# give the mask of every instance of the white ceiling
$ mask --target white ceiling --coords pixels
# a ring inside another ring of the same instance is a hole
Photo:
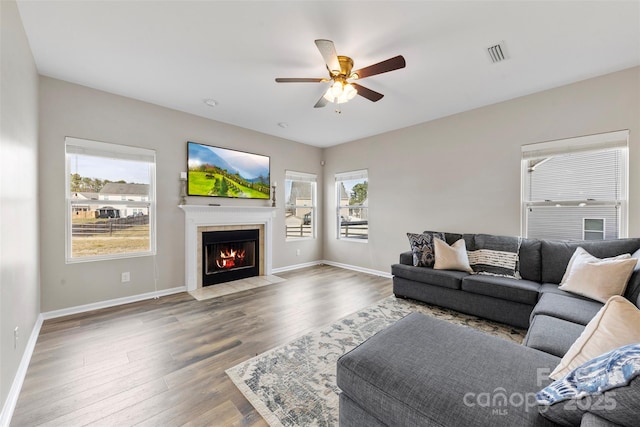
[[[253,1],[47,1],[17,0],[38,70],[41,74],[315,146],[330,146],[404,127],[630,67],[640,65],[640,1]],[[342,107],[342,114],[336,114],[333,103],[320,110],[312,107],[326,89],[327,83],[275,84],[275,77],[325,77],[328,73],[313,40],[320,38],[334,40],[338,54],[353,57],[356,69],[402,54],[408,67],[362,80],[358,82],[386,96],[375,104],[359,96]],[[504,40],[510,60],[492,65],[485,48]],[[212,108],[203,103],[207,97],[220,103]],[[277,125],[282,122],[289,124],[285,129]]]

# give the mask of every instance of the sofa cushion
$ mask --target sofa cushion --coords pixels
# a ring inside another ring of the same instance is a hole
[[[535,408],[535,401],[506,406],[508,396],[531,397],[550,381],[538,375],[540,369],[549,370],[559,361],[557,357],[464,327],[417,313],[413,313],[372,337],[338,359],[337,386],[351,399],[383,424],[391,426],[458,425],[527,426],[546,422]],[[493,406],[484,404],[483,397],[488,394],[499,394],[499,402]]]
[[[640,344],[631,344],[613,350],[586,362],[543,389],[536,396],[541,414],[552,421],[564,424],[578,425],[581,421],[584,412],[590,411],[612,422],[624,425],[636,425],[640,411]]]
[[[615,257],[601,259],[593,256],[579,246],[570,260],[560,285],[559,289],[581,295],[605,303],[611,296],[623,294],[631,275],[638,260],[630,257],[630,254],[622,254]]]
[[[541,298],[543,294],[548,293],[552,293],[557,295],[561,295],[570,298],[581,299],[587,301],[593,301],[592,299],[571,293],[560,289],[558,284],[548,283],[543,283],[538,291],[540,292],[539,299]]]
[[[413,256],[412,265],[420,267],[433,267],[434,263],[434,248],[433,239],[436,238],[444,239],[444,234],[439,232],[434,233],[425,233],[421,234],[411,233],[406,233],[409,240]]]
[[[444,232],[444,236],[445,236],[444,240],[450,245],[460,239],[465,239],[466,244],[469,248],[469,244],[473,241],[467,239],[473,239],[473,234],[465,235],[458,233],[456,233]],[[423,233],[432,233],[430,234],[437,233],[434,231],[424,230]]]
[[[589,299],[578,297],[560,295],[552,292],[544,292],[533,309],[531,317],[542,314],[558,318],[582,325],[586,325],[598,312],[602,308],[603,304]]]
[[[565,241],[541,240],[542,271],[541,282],[552,283],[560,283],[565,272],[568,264],[577,247],[582,247],[591,254],[596,257],[601,258],[613,257],[625,253],[633,253],[640,249],[640,239],[636,238],[630,239],[622,239],[602,241]]]
[[[541,285],[539,283],[526,280],[521,280],[513,278],[505,277],[481,275],[470,275],[463,278],[461,289],[468,292],[485,295],[493,297],[532,305],[536,304],[538,297],[538,292]]]
[[[476,234],[474,238],[474,247],[469,249],[468,255],[471,267],[475,273],[501,276],[516,277],[516,272],[518,261],[518,256],[521,240],[519,237],[507,236],[499,236],[484,234]]]
[[[542,282],[541,267],[541,241],[536,239],[523,238],[520,246],[517,270],[522,279],[538,282]]]
[[[613,296],[587,325],[582,333],[563,357],[561,362],[549,376],[557,380],[585,362],[620,346],[640,342],[640,310],[622,296]]]
[[[565,356],[564,355],[581,334],[585,327],[581,325],[561,319],[544,315],[537,315],[532,318],[528,331],[522,344],[559,357]]]
[[[392,267],[392,274],[395,276],[414,281],[441,287],[458,290],[461,288],[462,279],[470,274],[467,272],[448,270],[435,270],[431,268],[417,267],[400,264],[394,264]]]

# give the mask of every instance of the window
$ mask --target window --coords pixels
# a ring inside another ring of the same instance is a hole
[[[573,240],[614,239],[627,236],[628,130],[522,146],[522,234],[528,237]]]
[[[289,240],[304,238],[315,238],[316,222],[316,194],[317,178],[315,174],[311,174],[291,171],[285,171],[285,214],[286,238]]]
[[[593,218],[585,218],[583,221],[583,240],[605,240],[605,218],[600,218],[597,219]]]
[[[353,239],[367,242],[369,229],[368,220],[368,170],[355,171],[336,174],[335,178],[336,184],[336,193],[337,235],[338,239]]]
[[[67,203],[66,240],[66,259],[68,263],[137,256],[151,255],[155,254],[155,151],[146,149],[66,137],[65,142],[66,164],[66,199]]]

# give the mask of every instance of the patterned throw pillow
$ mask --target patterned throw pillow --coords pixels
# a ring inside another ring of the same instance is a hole
[[[432,233],[422,233],[424,234],[407,233],[413,255],[413,266],[428,267],[432,268],[434,265],[434,252],[433,241],[434,237],[444,240],[444,233],[438,232]]]
[[[474,249],[468,252],[469,261],[475,275],[480,274],[520,278],[517,269],[520,245],[522,240],[520,237],[502,236],[498,236],[482,234],[478,234],[474,236]]]
[[[588,411],[614,423],[622,425],[638,425],[633,423],[637,420],[637,415],[640,411],[640,343],[620,347],[595,358],[578,367],[562,378],[554,382],[536,394],[539,412],[545,417],[557,423],[564,425],[579,425],[583,414]]]

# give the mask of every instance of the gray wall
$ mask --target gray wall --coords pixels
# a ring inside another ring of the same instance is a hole
[[[640,236],[640,169],[640,161],[640,66],[630,69],[534,94],[361,140],[325,149],[325,230],[324,259],[385,272],[397,261],[399,252],[410,249],[405,233],[430,229],[457,232],[474,232],[520,235],[520,145],[624,129],[630,129],[629,159],[630,169],[629,236]],[[365,168],[369,170],[370,243],[339,241],[335,238],[335,206],[333,177],[334,173]]]
[[[38,75],[15,2],[2,0],[0,4],[0,61],[1,65],[0,80],[0,135],[0,344],[0,406],[4,405],[26,347],[27,342],[40,312],[38,226],[37,150],[38,146]],[[13,332],[16,325],[19,329],[19,338],[15,349]]]
[[[271,179],[279,183],[277,197],[279,204],[274,229],[273,267],[277,268],[322,259],[322,239],[285,243],[284,214],[284,173],[286,169],[318,174],[322,178],[321,149],[278,138],[169,109],[46,77],[40,77],[40,224],[41,230],[42,312],[50,311],[141,294],[154,291],[154,260],[158,269],[158,290],[184,286],[184,213],[179,208],[179,173],[186,170],[186,144],[188,140],[263,154],[271,156]],[[83,263],[65,264],[65,168],[64,137],[69,136],[147,148],[157,150],[157,256]],[[227,199],[212,199],[193,197],[188,200],[190,204],[220,203],[225,205],[266,206],[266,201]],[[131,272],[131,283],[120,283],[120,273]],[[296,256],[296,248],[301,250],[300,256]]]

